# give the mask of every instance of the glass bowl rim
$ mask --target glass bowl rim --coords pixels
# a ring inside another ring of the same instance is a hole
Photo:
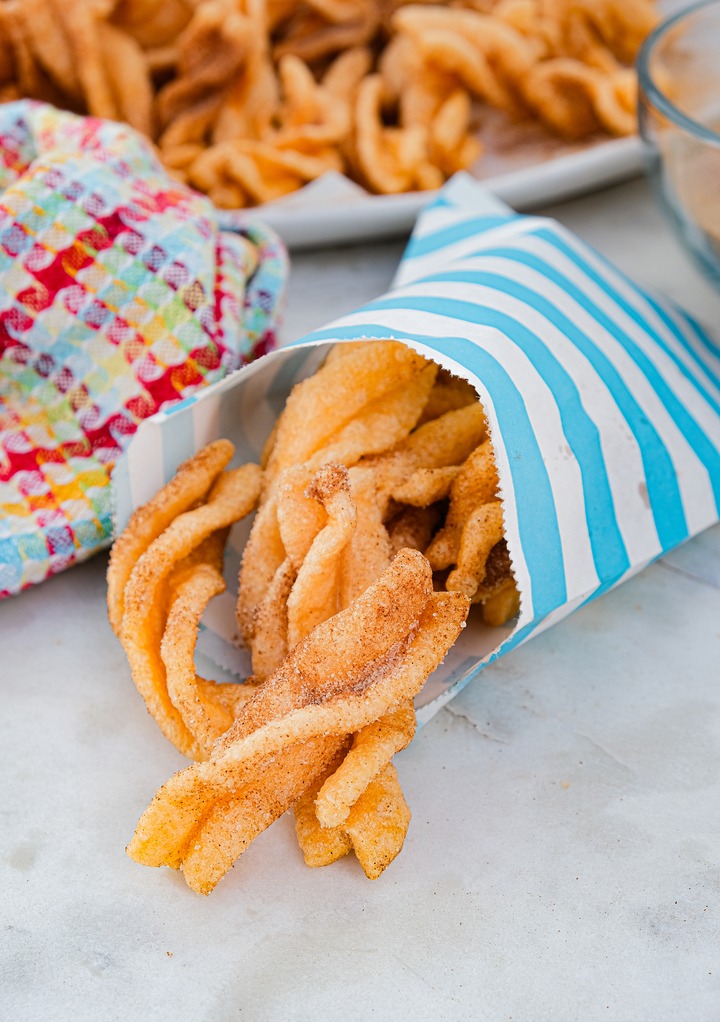
[[[639,88],[655,109],[680,127],[687,133],[705,142],[720,147],[720,131],[715,131],[702,124],[680,110],[665,94],[654,81],[649,67],[654,48],[670,29],[703,10],[715,6],[720,7],[720,0],[700,0],[700,1],[675,13],[657,25],[644,41],[637,59],[637,69]]]

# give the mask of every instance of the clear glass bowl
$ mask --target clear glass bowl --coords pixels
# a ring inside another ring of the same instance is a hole
[[[640,131],[645,144],[648,172],[661,201],[681,239],[720,287],[720,0],[706,0],[674,15],[657,27],[647,39],[638,57],[639,107]]]

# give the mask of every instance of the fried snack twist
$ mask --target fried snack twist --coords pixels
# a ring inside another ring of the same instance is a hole
[[[138,559],[150,545],[172,522],[176,517],[204,499],[212,484],[231,459],[234,451],[233,445],[228,440],[218,440],[208,445],[186,462],[180,465],[173,479],[149,501],[135,511],[121,535],[115,540],[111,552],[107,577],[108,587],[107,599],[109,618],[114,631],[119,636],[124,612],[124,588]]]
[[[308,866],[326,865],[353,850],[367,876],[376,878],[401,850],[411,817],[392,758],[412,740],[416,724],[413,698],[458,636],[472,602],[479,603],[485,623],[500,626],[517,613],[519,601],[506,541],[495,465],[483,410],[474,389],[398,341],[371,340],[334,346],[322,367],[293,389],[257,464],[228,469],[234,450],[228,441],[213,442],[180,467],[175,478],[131,518],[112,551],[108,575],[108,612],[127,654],[134,682],[166,737],[197,763],[167,781],[143,815],[128,851],[142,864],[181,866],[189,886],[207,894],[255,837],[290,807],[295,809],[297,838]],[[237,601],[238,623],[252,656],[253,676],[245,685],[217,684],[197,676],[194,659],[197,630],[209,600],[224,591],[223,552],[230,525],[258,508],[243,555]]]
[[[511,571],[511,565],[504,536],[502,506],[498,496],[498,480],[491,442],[485,439],[469,455],[452,478],[429,479],[417,472],[393,492],[394,498],[421,507],[426,507],[437,499],[439,484],[447,482],[447,488],[442,495],[448,497],[448,511],[442,526],[423,549],[435,572],[451,568],[445,582],[447,590],[463,592],[473,601],[481,604],[485,624],[498,626],[516,615],[519,609],[519,598]]]
[[[212,741],[228,727],[227,699],[215,699],[218,687],[196,682],[193,664],[194,628],[190,633],[193,641],[183,653],[173,652],[172,638],[178,629],[178,621],[187,615],[198,622],[208,598],[225,588],[221,575],[222,555],[228,528],[254,510],[260,493],[261,469],[251,464],[223,472],[233,453],[232,443],[222,440],[209,445],[180,467],[177,474],[151,501],[136,511],[113,546],[108,569],[108,614],[126,653],[135,685],[164,735],[183,753],[193,758],[204,758]],[[170,663],[171,683],[166,663]]]
[[[318,626],[290,652],[281,665],[240,712],[234,724],[217,743],[209,760],[186,768],[164,785],[143,815],[128,850],[131,857],[147,865],[183,866],[186,881],[195,889],[207,894],[253,837],[294,804],[336,758],[348,738],[379,719],[390,707],[410,701],[453,643],[464,622],[468,603],[460,594],[434,594],[428,562],[416,551],[401,552],[382,576],[351,607]],[[383,768],[388,759],[376,754],[376,763]]]
[[[239,629],[251,649],[264,598],[272,582],[277,589],[281,576],[287,580],[293,564],[292,551],[295,547],[294,571],[300,568],[296,539],[290,533],[293,520],[305,522],[304,557],[314,536],[307,526],[319,526],[325,519],[317,505],[308,516],[288,513],[287,504],[299,511],[297,500],[293,495],[293,476],[283,475],[286,469],[308,473],[325,463],[338,462],[349,468],[365,456],[392,446],[410,433],[428,399],[438,369],[400,342],[364,342],[342,353],[342,357],[330,358],[318,372],[295,387],[274,432],[265,467],[263,500],[244,552],[240,576],[237,612]],[[361,517],[355,549],[365,533],[366,518]],[[290,565],[284,564],[290,552]]]
[[[490,107],[514,121],[534,121],[570,142],[599,133],[626,135],[635,131],[635,56],[657,18],[652,0],[455,0],[449,3],[408,3],[403,0],[4,0],[0,5],[0,99],[35,98],[72,110],[127,122],[156,142],[166,167],[175,177],[207,193],[220,208],[237,208],[273,201],[333,170],[349,176],[371,191],[383,194],[438,188],[454,172],[471,168],[482,158],[484,121]]]

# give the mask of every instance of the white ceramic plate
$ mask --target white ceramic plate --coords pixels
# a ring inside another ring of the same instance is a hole
[[[525,210],[588,192],[630,178],[642,169],[642,145],[638,137],[607,140],[571,147],[532,130],[510,128],[496,134],[485,142],[487,151],[473,172],[473,176],[484,182],[491,191],[516,209]],[[420,208],[428,202],[432,193],[420,192],[388,196],[372,196],[340,174],[329,174],[282,200],[262,206],[253,212],[265,223],[276,229],[288,246],[295,249],[363,241],[401,235],[410,231]]]

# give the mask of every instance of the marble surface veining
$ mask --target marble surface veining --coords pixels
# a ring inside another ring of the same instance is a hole
[[[132,685],[125,659],[105,619],[103,555],[0,605],[0,638],[3,709],[0,715],[0,775],[2,779],[0,1017],[17,1020],[132,1020],[217,1022],[300,1020],[453,1020],[715,1022],[720,1015],[720,525],[488,669],[428,725],[396,760],[413,817],[404,852],[378,881],[368,882],[352,857],[320,871],[304,867],[287,815],[255,842],[209,899],[193,894],[173,871],[141,868],[123,854],[139,815],[154,792],[184,761],[159,734]],[[720,298],[699,276],[664,226],[641,181],[555,208],[552,212],[627,270],[685,302],[699,317],[720,322]],[[294,336],[376,295],[390,279],[402,245],[390,243],[297,257],[285,334]]]

